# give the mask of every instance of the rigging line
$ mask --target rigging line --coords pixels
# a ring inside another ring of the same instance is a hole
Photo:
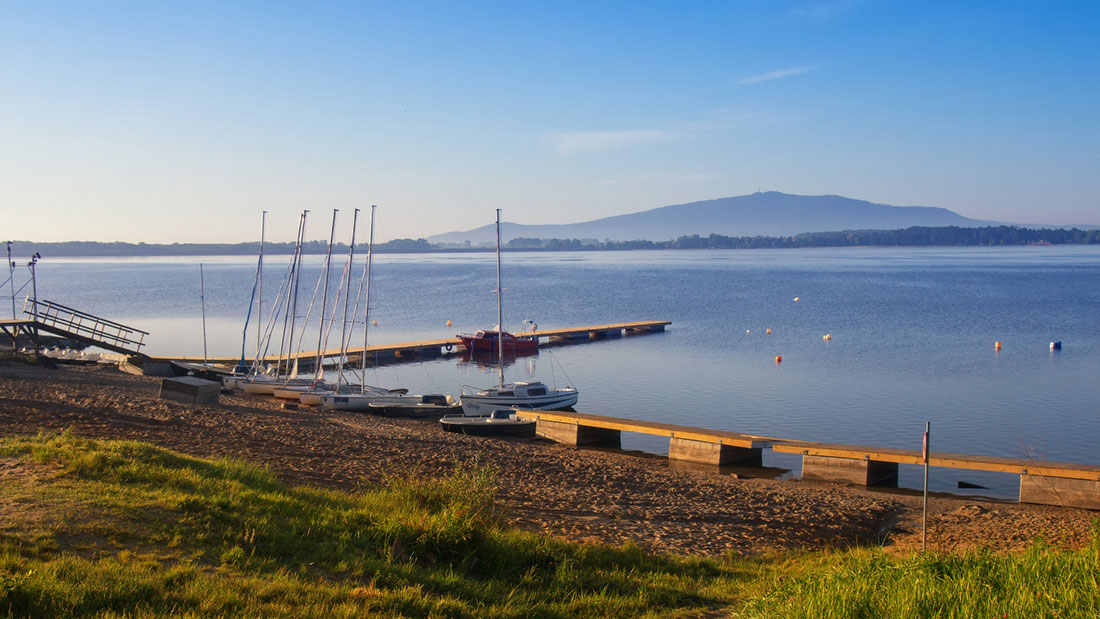
[[[358,322],[354,319],[358,312],[360,303],[367,274],[367,261],[365,258],[362,277],[359,286],[354,307],[351,313],[352,318],[350,322],[351,326],[346,335],[347,339],[342,342],[342,347],[344,351],[342,367],[347,364],[347,350],[352,340],[355,326]],[[353,367],[352,372],[353,376],[359,376]],[[365,379],[365,375],[361,379],[361,384]],[[365,349],[363,354],[366,354]]]
[[[258,269],[254,281],[254,285],[251,293],[248,307],[248,311],[244,325],[242,337],[242,343],[240,360],[238,364],[238,367],[244,366],[245,360],[245,351],[247,343],[248,327],[253,309],[253,305],[256,297],[256,293],[260,278],[259,270]]]
[[[263,364],[262,359],[268,355],[273,338],[273,334],[279,319],[284,301],[288,301],[289,297],[289,289],[292,276],[290,265],[288,267],[287,272],[277,291],[275,298],[272,305],[272,312],[269,316],[262,339],[263,343],[262,349],[256,356],[250,369],[250,374],[258,374],[259,367]]]
[[[318,367],[314,373],[320,378],[323,378],[323,359],[324,361],[323,351],[327,350],[329,338],[335,321],[335,315],[339,307],[339,303],[342,297],[344,285],[344,279],[348,269],[346,264],[337,291],[327,330],[325,332],[321,348],[318,352]]]
[[[551,366],[553,371],[554,364],[556,364],[568,382],[567,386],[571,386],[575,387],[575,385],[565,370],[563,365],[558,361],[552,351],[548,350],[550,354],[552,362]]]
[[[307,328],[308,323],[318,294],[320,289],[324,272],[322,267],[322,273],[318,278],[317,282],[303,321],[303,327],[299,337],[295,353],[295,362],[297,363],[300,356],[302,345]]]

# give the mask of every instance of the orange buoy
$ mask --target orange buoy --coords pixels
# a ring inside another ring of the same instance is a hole
[[[772,332],[773,331],[769,328],[767,329],[766,330],[766,334],[770,335]]]
[[[372,326],[377,326],[377,320],[373,320],[372,322]]]
[[[829,341],[832,339],[831,334],[828,334],[828,333],[824,335],[823,338],[825,341]]]
[[[796,296],[793,300],[794,302],[798,302],[800,299],[800,297]]]
[[[452,326],[452,322],[451,320],[447,320],[446,326],[450,327]]]
[[[782,362],[782,356],[778,355],[775,357],[775,361],[777,364]]]
[[[1000,351],[1002,348],[1002,342],[998,341],[996,342],[995,343],[995,350]]]

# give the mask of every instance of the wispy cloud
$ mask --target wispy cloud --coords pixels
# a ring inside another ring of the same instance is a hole
[[[567,155],[584,152],[604,151],[669,139],[673,135],[670,131],[654,129],[645,129],[641,130],[591,131],[570,132],[548,136],[549,141],[553,144],[559,155]]]
[[[749,85],[767,81],[777,80],[805,73],[813,69],[813,66],[798,66],[766,72],[748,77],[738,81],[738,85]]]

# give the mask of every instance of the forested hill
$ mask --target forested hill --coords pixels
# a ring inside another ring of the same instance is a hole
[[[690,235],[667,241],[595,241],[517,238],[506,244],[509,249],[578,250],[685,249],[745,249],[879,246],[1004,246],[1038,244],[1044,245],[1079,244],[1100,244],[1100,230],[1060,229],[1032,229],[1007,226],[968,228],[950,226],[946,227],[912,227],[895,230],[872,230],[806,233],[784,237],[754,236],[735,237],[712,234],[708,236]]]
[[[882,246],[1003,246],[1037,244],[1100,244],[1100,230],[1062,229],[1034,229],[1006,226],[971,228],[949,227],[911,227],[903,229],[805,233],[792,236],[749,236],[735,237],[716,234],[683,236],[669,241],[597,241],[593,240],[516,238],[505,244],[507,250],[573,251],[651,249],[741,249]],[[46,257],[86,257],[256,255],[259,243],[219,244],[186,243],[170,244],[76,242],[42,243],[15,240],[12,244],[13,258],[24,257],[37,252]],[[485,251],[486,247],[455,248],[434,246],[423,239],[400,239],[376,245],[375,250],[381,253],[411,253]],[[290,254],[293,248],[291,243],[267,243],[264,248],[265,254]],[[306,244],[306,253],[323,254],[327,246],[322,240]],[[334,249],[334,253],[346,253],[347,245],[339,244]]]

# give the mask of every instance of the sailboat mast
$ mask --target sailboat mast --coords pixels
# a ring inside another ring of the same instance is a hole
[[[367,259],[366,286],[364,306],[364,335],[362,356],[361,363],[362,370],[361,383],[361,392],[366,392],[367,345],[369,330],[369,309],[370,305],[369,298],[370,293],[371,273],[373,257],[374,220],[376,205],[372,205],[371,210],[369,239]]]
[[[262,331],[263,327],[262,314],[262,281],[263,253],[265,240],[266,218],[267,211],[262,211],[261,232],[257,272],[257,348],[256,359],[259,359],[262,345]]]
[[[347,280],[342,322],[341,337],[341,347],[339,361],[339,371],[337,381],[337,385],[343,377],[343,372],[346,359],[348,343],[347,332],[347,316],[350,297],[350,287],[352,279],[352,272],[355,248],[357,224],[358,215],[361,209],[355,208],[353,215],[353,227],[349,250],[347,273]]]
[[[202,320],[204,353],[203,356],[203,363],[205,366],[208,362],[207,341],[207,337],[205,313],[204,279],[203,274],[203,264],[200,262],[200,299]]]
[[[334,242],[335,228],[338,209],[333,209],[333,215],[329,241],[322,276],[323,280],[322,303],[320,317],[317,350],[317,354],[314,383],[323,376],[323,364],[324,352],[322,349],[322,345],[324,333],[324,321],[327,305],[327,294],[331,260],[332,247]]]
[[[309,212],[308,209],[303,212],[303,225],[296,265],[297,269],[295,274],[291,309],[290,316],[290,336],[288,342],[288,346],[294,346],[294,336],[297,310],[298,293],[303,259],[305,238],[305,223]],[[288,378],[294,378],[297,374],[300,346],[294,351],[294,362],[293,369],[288,372]],[[290,352],[288,348],[288,362]]]
[[[293,283],[294,270],[296,263],[297,254],[300,243],[302,231],[304,214],[299,216],[299,228],[297,232],[295,245],[292,253],[292,257],[287,276],[284,282],[286,295],[279,304],[284,308],[284,317],[280,339],[279,351],[275,368],[276,379],[281,375],[286,336],[286,329],[288,321],[290,289]],[[279,305],[272,309],[276,314],[276,317],[279,310]],[[282,294],[282,288],[279,293]]]
[[[498,350],[499,381],[501,390],[504,384],[504,374],[503,369],[504,365],[503,342],[502,295],[501,262],[501,223],[500,219],[501,209],[496,209],[496,219],[497,249],[496,254],[497,264],[498,328],[497,336]]]

